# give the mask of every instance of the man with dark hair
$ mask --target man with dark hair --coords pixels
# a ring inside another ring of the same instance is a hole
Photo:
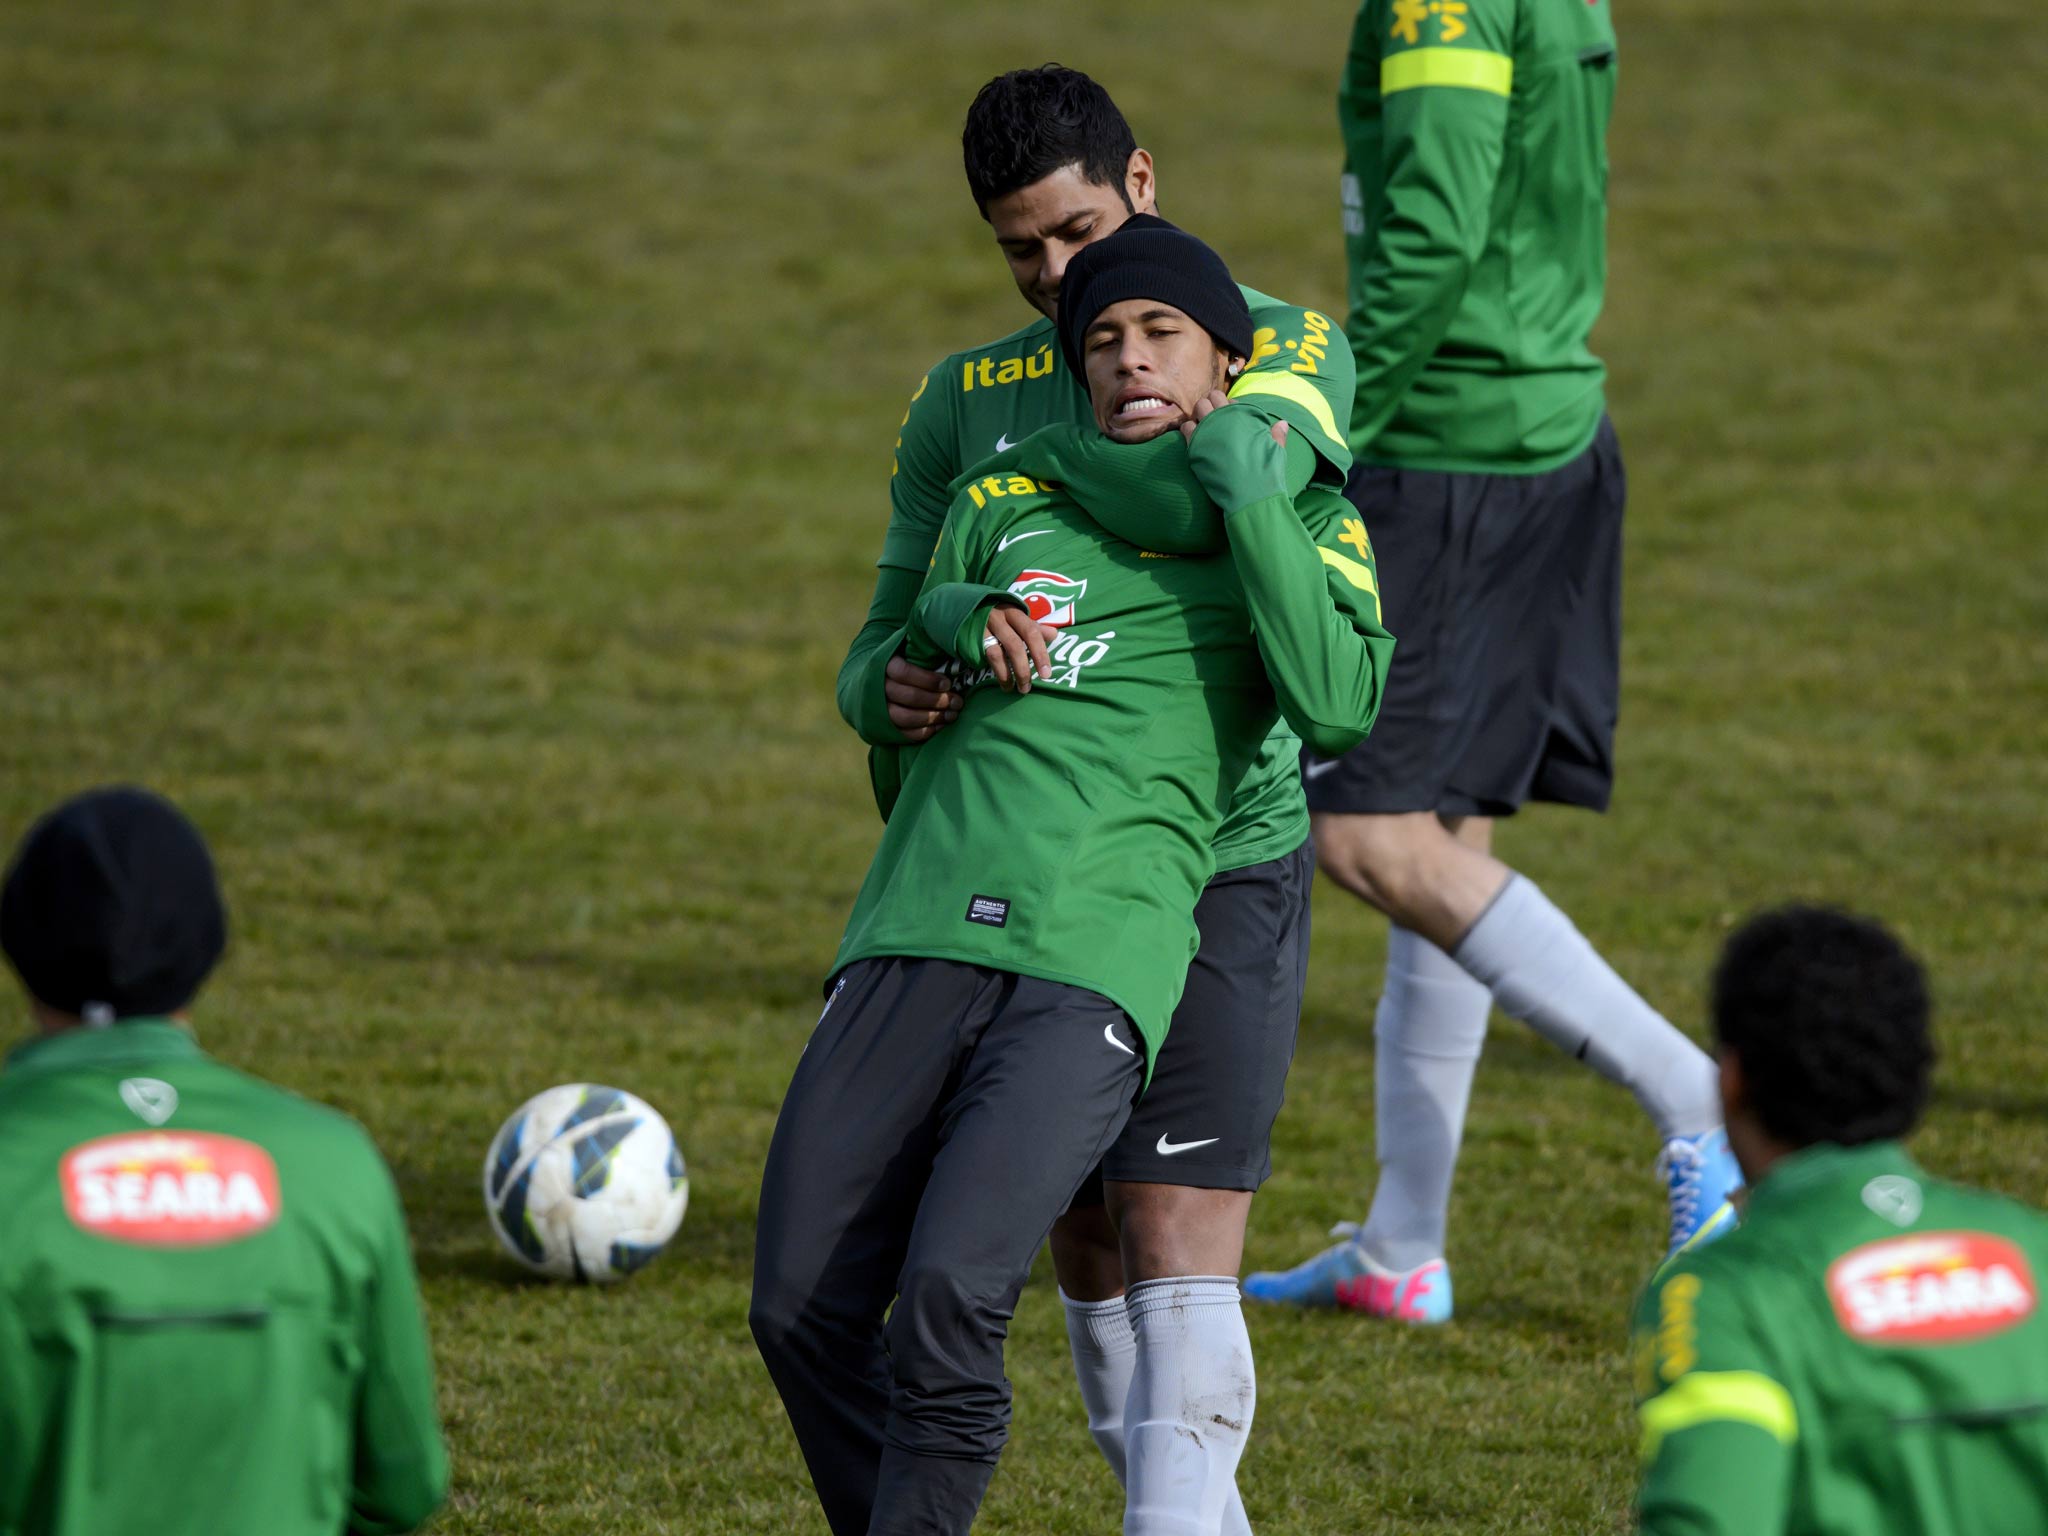
[[[125,787],[91,792],[59,806],[30,830],[0,887],[0,944],[27,991],[40,1035],[9,1054],[0,1081],[0,1362],[0,1530],[21,1536],[122,1536],[161,1529],[204,1530],[217,1536],[385,1536],[420,1526],[446,1495],[447,1477],[425,1332],[400,1204],[382,1160],[355,1122],[213,1062],[192,1041],[186,1011],[224,950],[227,924],[210,857],[198,831],[164,799]]]
[[[1605,810],[1611,790],[1619,679],[1623,462],[1604,408],[1603,367],[1587,343],[1603,297],[1607,125],[1614,95],[1615,37],[1607,0],[1363,0],[1337,101],[1345,152],[1342,213],[1351,287],[1346,333],[1358,377],[1348,436],[1358,461],[1347,488],[1389,574],[1389,625],[1408,642],[1392,678],[1386,716],[1368,749],[1304,764],[1319,868],[1392,921],[1374,1029],[1377,1184],[1363,1224],[1340,1223],[1342,1241],[1289,1271],[1248,1275],[1247,1295],[1432,1324],[1453,1312],[1447,1241],[1449,1198],[1472,1083],[1494,1005],[1633,1094],[1657,1130],[1672,1248],[1726,1225],[1737,1173],[1718,1122],[1712,1061],[1624,981],[1540,887],[1492,856],[1492,823],[1534,800]]]
[[[1728,1136],[1751,1188],[1741,1227],[1713,1245],[1681,1252],[1656,1277],[1636,1313],[1635,1362],[1642,1431],[1641,1529],[1656,1536],[1761,1536],[1944,1531],[2035,1536],[2048,1526],[2048,1319],[2040,1310],[2040,1278],[2048,1272],[2048,1218],[2027,1206],[1930,1177],[1900,1146],[1928,1102],[1933,1057],[1927,993],[1919,965],[1882,926],[1838,911],[1793,905],[1755,918],[1730,938],[1714,976],[1712,1010]]]
[[[1283,719],[1244,778],[1215,837],[1216,867],[1194,915],[1201,939],[1165,1051],[1146,1096],[1051,1238],[1072,1353],[1092,1435],[1120,1480],[1125,1476],[1123,1409],[1134,1376],[1147,1372],[1126,1311],[1125,1283],[1237,1272],[1251,1195],[1270,1172],[1269,1143],[1293,1050],[1307,963],[1312,862],[1295,735]],[[1078,253],[1156,206],[1154,167],[1104,88],[1078,71],[1052,65],[1007,73],[985,84],[968,112],[962,137],[967,183],[1024,299],[1040,316],[1019,332],[948,356],[919,385],[901,427],[891,479],[892,508],[870,611],[839,676],[840,711],[869,744],[877,793],[886,797],[900,773],[899,752],[956,719],[962,696],[943,676],[905,656],[886,656],[886,672],[868,665],[902,628],[931,560],[957,475],[1050,424],[1091,422],[1088,393],[1063,354],[1055,327],[1066,272]],[[1351,399],[1352,361],[1328,317],[1243,289],[1251,321],[1249,350],[1232,396],[1286,421],[1317,485],[1340,486],[1351,459],[1342,434]],[[1371,565],[1365,531],[1354,515],[1329,553],[1360,572]],[[1238,1536],[1250,1529],[1233,1491],[1221,1529]]]
[[[1349,504],[1312,480],[1314,455],[1283,420],[1224,397],[1253,341],[1250,310],[1220,259],[1193,237],[1148,217],[1081,252],[1067,278],[1057,339],[1069,368],[1087,379],[1090,427],[1053,424],[963,478],[908,616],[862,663],[872,687],[898,651],[966,690],[960,719],[916,750],[883,797],[887,826],[848,923],[826,1008],[793,1075],[763,1174],[750,1322],[837,1536],[948,1536],[969,1526],[1007,1433],[1009,1389],[1001,1368],[1006,1327],[1038,1247],[1160,1070],[1197,939],[1195,906],[1215,866],[1215,833],[1281,712],[1324,747],[1350,746],[1369,729],[1390,654],[1372,570],[1344,540]],[[1132,1281],[1128,1315],[1159,1366],[1129,1387],[1129,1536],[1205,1536],[1218,1530],[1254,1407],[1254,1381],[1231,1253],[1225,1262]]]

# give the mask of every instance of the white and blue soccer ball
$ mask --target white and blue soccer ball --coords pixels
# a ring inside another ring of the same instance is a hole
[[[642,1099],[621,1090],[593,1084],[568,1084],[545,1090],[520,1107],[497,1133],[484,1160],[484,1200],[492,1228],[507,1251],[530,1269],[550,1277],[595,1282],[615,1281],[652,1261],[678,1230],[687,1206],[688,1181],[683,1158],[666,1121]]]

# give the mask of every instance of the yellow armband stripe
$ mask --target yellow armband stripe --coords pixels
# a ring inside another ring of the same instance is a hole
[[[1371,568],[1342,554],[1318,546],[1318,552],[1323,562],[1338,571],[1351,585],[1372,595],[1375,603],[1375,623],[1382,619],[1380,594]]]
[[[1288,400],[1306,410],[1331,441],[1341,448],[1346,444],[1328,402],[1316,388],[1299,375],[1280,371],[1259,371],[1242,374],[1229,392],[1231,398],[1236,399],[1252,395],[1269,395]]]
[[[1653,1459],[1666,1436],[1707,1422],[1744,1423],[1763,1430],[1786,1445],[1797,1440],[1797,1414],[1786,1388],[1759,1372],[1690,1372],[1660,1394],[1644,1403],[1640,1410],[1642,1434],[1638,1452],[1645,1463]]]
[[[1383,96],[1418,87],[1439,86],[1475,89],[1503,96],[1510,95],[1514,61],[1507,55],[1465,48],[1422,47],[1389,54],[1382,59],[1379,87]]]

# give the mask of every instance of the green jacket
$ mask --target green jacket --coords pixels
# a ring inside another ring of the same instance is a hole
[[[1350,304],[1344,330],[1357,362],[1349,441],[1360,461],[1425,470],[1534,475],[1573,459],[1590,444],[1604,411],[1604,368],[1588,346],[1605,287],[1606,133],[1615,91],[1616,41],[1608,0],[1364,0],[1357,15],[1338,101],[1345,162],[1342,190]]]
[[[2026,1206],[1929,1177],[1896,1143],[1812,1147],[1776,1165],[1755,1189],[1737,1232],[1668,1264],[1646,1293],[1637,1316],[1635,1355],[1645,1471],[1640,1498],[1641,1530],[1660,1536],[2037,1536],[2048,1529],[2048,1320],[2040,1306],[2040,1279],[2048,1273],[2048,1217]]]
[[[1057,344],[1052,321],[1041,317],[1022,331],[946,357],[921,380],[901,422],[890,479],[891,508],[870,611],[842,666],[836,693],[842,715],[871,747],[870,770],[878,786],[900,778],[902,735],[889,721],[882,691],[885,669],[868,663],[907,624],[962,475],[1054,423],[1092,428],[1094,418],[1085,385],[1071,373]],[[1289,420],[1301,442],[1314,447],[1320,480],[1339,489],[1352,462],[1344,436],[1352,401],[1352,359],[1331,318],[1240,286],[1255,325],[1252,356],[1232,393]],[[1308,837],[1308,813],[1300,782],[1299,743],[1283,725],[1277,727],[1235,795],[1214,843],[1218,870],[1245,867],[1290,853]]]
[[[0,1536],[328,1536],[413,1530],[440,1504],[448,1484],[425,1330],[397,1192],[369,1137],[351,1120],[210,1060],[180,1026],[152,1019],[36,1040],[10,1053],[0,1083],[0,1441]]]
[[[900,648],[915,665],[952,668],[967,693],[960,720],[925,744],[900,752],[901,780],[875,779],[888,823],[847,925],[832,974],[863,958],[904,955],[962,961],[1093,990],[1124,1009],[1145,1041],[1148,1070],[1164,1040],[1198,941],[1193,908],[1216,866],[1213,839],[1281,716],[1322,752],[1343,752],[1364,739],[1376,716],[1394,642],[1381,624],[1376,569],[1363,523],[1337,490],[1312,484],[1304,446],[1276,447],[1264,410],[1232,405],[1200,430],[1191,449],[1176,431],[1138,446],[1116,446],[1093,429],[1052,424],[963,478],[908,622],[867,655],[876,671]],[[1049,649],[1052,674],[1023,695],[992,686],[982,639],[991,605],[1020,608],[1059,632]],[[1175,530],[1182,553],[1117,538],[1103,525],[1115,521],[1132,535]]]

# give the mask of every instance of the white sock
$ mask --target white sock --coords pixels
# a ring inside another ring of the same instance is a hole
[[[1253,1359],[1235,1277],[1190,1276],[1147,1281],[1129,1287],[1125,1299],[1137,1340],[1137,1358],[1124,1415],[1128,1478],[1124,1536],[1217,1536],[1221,1532],[1250,1533],[1235,1491],[1235,1471],[1249,1433],[1256,1397]],[[1237,1525],[1225,1526],[1225,1512],[1235,1507]]]
[[[1390,932],[1385,979],[1375,1026],[1376,1139],[1379,1174],[1372,1204],[1358,1240],[1375,1262],[1394,1272],[1409,1270],[1444,1255],[1450,1194],[1473,1079],[1484,1042],[1493,995],[1439,948],[1410,930],[1395,925]]]
[[[1666,1137],[1698,1135],[1721,1124],[1717,1072],[1711,1058],[1631,989],[1533,883],[1518,875],[1513,875],[1455,949],[1454,960],[1491,989],[1497,1005],[1609,1079],[1629,1087]]]
[[[1080,1394],[1087,1413],[1090,1432],[1121,1486],[1126,1478],[1123,1414],[1138,1350],[1123,1295],[1103,1301],[1076,1301],[1061,1290],[1073,1363]]]

